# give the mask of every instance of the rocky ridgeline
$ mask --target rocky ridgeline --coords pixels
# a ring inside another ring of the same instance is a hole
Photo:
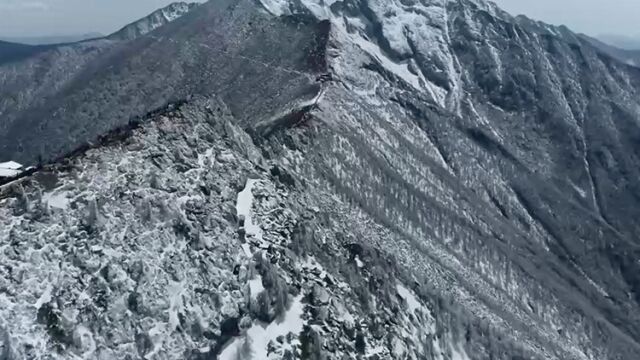
[[[165,7],[155,11],[147,16],[132,23],[127,25],[116,32],[108,36],[109,39],[114,40],[132,40],[151,32],[156,29],[170,22],[175,20],[184,15],[198,5],[198,3],[174,2]]]
[[[341,359],[361,356],[371,359],[402,358],[418,359],[428,355],[444,359],[465,352],[459,339],[443,323],[436,329],[436,315],[395,276],[394,264],[373,250],[346,240],[319,223],[322,213],[287,175],[286,166],[272,164],[258,153],[250,137],[232,123],[220,103],[202,102],[158,115],[123,139],[105,139],[103,146],[41,170],[11,189],[11,195],[1,200],[1,277],[0,318],[3,324],[3,351],[11,358],[36,358],[45,354],[50,358],[110,358],[209,359],[220,353],[235,358],[265,351],[270,359],[312,358]],[[268,341],[265,348],[251,347],[264,344],[250,337],[252,327],[276,325],[294,308],[296,299],[303,305],[293,330]],[[260,235],[246,231],[247,218],[237,213],[237,201],[249,178],[256,180],[249,209]]]

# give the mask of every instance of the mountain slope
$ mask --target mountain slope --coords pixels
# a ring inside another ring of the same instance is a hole
[[[101,65],[91,64],[100,62],[100,57],[110,55],[107,59],[114,59],[127,50],[127,42],[142,34],[152,30],[151,23],[159,16],[163,16],[164,21],[174,20],[188,11],[194,5],[175,3],[150,15],[133,24],[131,30],[117,33],[108,38],[99,38],[78,43],[40,46],[29,46],[18,44],[0,43],[0,72],[1,83],[0,90],[0,115],[3,119],[0,129],[0,159],[13,159],[16,150],[21,152],[26,150],[30,153],[23,159],[31,164],[56,158],[78,145],[79,142],[62,146],[65,150],[56,154],[48,154],[47,144],[52,135],[39,133],[44,138],[41,144],[27,144],[28,136],[23,135],[39,128],[46,128],[50,131],[56,127],[57,123],[45,125],[55,120],[49,118],[51,114],[40,109],[51,103],[55,103],[68,92],[72,92],[76,84],[84,81],[83,76],[93,77]],[[37,125],[25,126],[18,124],[25,117],[36,117]],[[19,128],[15,134],[18,138],[10,139],[8,133],[14,124]],[[62,133],[59,138],[54,138],[52,141],[65,143],[67,135]],[[92,139],[86,138],[82,143]],[[106,63],[105,68],[111,66]]]
[[[122,358],[126,353],[159,359],[261,357],[280,358],[535,359],[635,359],[640,350],[639,209],[640,70],[605,55],[570,31],[506,14],[493,4],[477,0],[419,1],[275,1],[212,1],[147,35],[105,51],[73,83],[37,108],[15,112],[15,123],[2,132],[2,154],[26,164],[40,156],[55,158],[89,140],[94,143],[22,180],[2,188],[0,235],[7,295],[0,298],[4,348],[22,357],[55,349],[61,358],[84,357]]]

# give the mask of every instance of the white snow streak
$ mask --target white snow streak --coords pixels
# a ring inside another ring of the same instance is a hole
[[[281,322],[275,321],[270,324],[258,323],[252,326],[247,332],[247,337],[251,345],[252,355],[251,359],[260,360],[264,360],[268,359],[267,346],[271,340],[275,342],[279,336],[285,336],[290,333],[297,335],[302,332],[304,324],[302,317],[304,313],[304,306],[301,301],[303,296],[297,296],[294,300],[291,306],[284,316]],[[244,338],[237,338],[222,351],[218,359],[221,360],[235,360],[238,352],[242,347]]]
[[[406,301],[409,308],[412,313],[416,310],[421,308],[422,306],[420,302],[412,292],[401,284],[397,284],[397,291],[400,296]]]
[[[249,281],[250,292],[251,296],[252,299],[256,299],[258,295],[259,294],[263,291],[265,290],[262,283],[262,277],[259,275],[253,279]]]
[[[45,304],[49,303],[52,299],[52,294],[53,288],[52,284],[48,284],[47,287],[44,292],[37,301],[34,305],[35,308],[38,309],[42,307]]]
[[[252,236],[258,240],[262,241],[262,229],[258,225],[253,223],[252,214],[252,207],[254,198],[252,192],[254,185],[260,181],[256,179],[248,179],[245,188],[238,195],[236,207],[238,217],[244,217],[244,228],[247,236]]]
[[[451,347],[451,351],[452,355],[451,360],[467,360],[471,359],[469,357],[464,350],[465,349],[458,349],[454,346],[452,345]]]

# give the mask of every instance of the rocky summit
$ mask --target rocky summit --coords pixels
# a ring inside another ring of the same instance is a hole
[[[478,0],[216,0],[198,6],[149,33],[61,46],[0,64],[0,161],[23,173],[4,178],[0,191],[0,359],[237,359],[638,360],[640,342],[640,69],[618,60],[571,30],[509,15],[490,2]]]

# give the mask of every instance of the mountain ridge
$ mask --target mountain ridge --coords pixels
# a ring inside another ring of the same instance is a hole
[[[121,40],[131,40],[150,32],[182,16],[193,9],[195,7],[199,5],[198,3],[175,2],[155,11],[150,14],[127,25],[121,29],[107,36],[108,39]]]

